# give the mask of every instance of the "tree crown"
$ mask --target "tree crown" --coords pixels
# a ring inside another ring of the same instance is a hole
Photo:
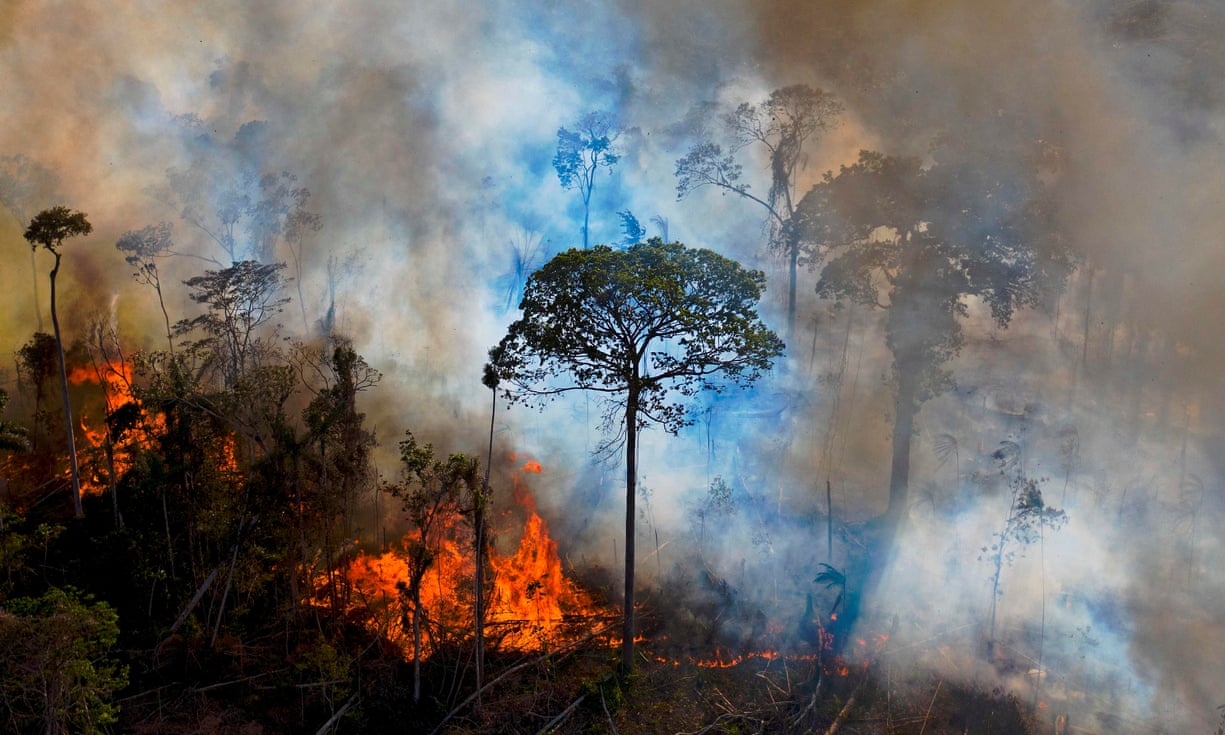
[[[561,126],[557,133],[558,145],[553,164],[561,184],[566,189],[578,188],[586,194],[591,190],[593,173],[600,167],[610,168],[618,162],[619,156],[613,147],[617,137],[615,121],[608,112],[589,112],[578,120],[573,131]]]
[[[688,423],[683,405],[669,399],[672,390],[688,397],[703,389],[721,390],[728,382],[745,385],[756,379],[784,349],[783,343],[759,318],[755,309],[764,288],[765,276],[707,249],[695,249],[656,238],[621,251],[603,245],[587,250],[573,249],[558,255],[529,278],[522,303],[523,316],[511,325],[506,336],[490,353],[492,370],[511,401],[540,402],[570,390],[592,390],[610,395],[634,393],[641,422],[653,421],[674,432]],[[621,401],[611,401],[609,418]]]
[[[30,222],[24,234],[25,239],[34,247],[41,245],[53,253],[58,254],[64,240],[73,237],[87,235],[92,232],[92,226],[84,213],[72,210],[62,205],[58,205],[37,213]]]

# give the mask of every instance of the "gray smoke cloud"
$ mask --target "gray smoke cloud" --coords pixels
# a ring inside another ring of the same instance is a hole
[[[113,309],[124,336],[137,346],[158,347],[160,312],[112,245],[122,232],[169,219],[182,251],[219,260],[224,253],[153,194],[174,170],[204,159],[296,174],[323,226],[302,244],[300,283],[306,320],[287,310],[286,329],[306,333],[328,308],[329,278],[336,284],[336,322],[386,378],[367,408],[389,450],[405,427],[454,449],[479,450],[489,396],[477,386],[485,354],[514,316],[515,254],[536,254],[529,267],[580,241],[581,209],[551,169],[557,129],[591,110],[611,110],[623,124],[621,164],[598,182],[592,239],[619,240],[617,210],[631,209],[654,236],[666,220],[669,238],[721,251],[771,274],[766,313],[781,326],[783,270],[765,252],[762,214],[746,202],[707,191],[676,202],[673,166],[691,141],[677,125],[695,103],[759,101],[779,86],[804,82],[833,91],[848,106],[839,126],[810,151],[803,182],[853,160],[860,147],[923,156],[939,131],[989,149],[987,120],[1008,115],[1059,149],[1064,162],[1060,219],[1071,243],[1087,259],[1060,303],[997,332],[973,316],[967,348],[953,366],[960,387],[923,407],[914,462],[915,509],[890,598],[914,602],[898,627],[917,662],[965,680],[996,676],[1028,694],[1038,673],[988,674],[977,655],[989,590],[978,550],[998,528],[1007,507],[989,455],[1006,439],[1022,447],[1028,474],[1045,477],[1047,500],[1068,510],[1071,521],[1004,571],[1001,625],[1024,656],[1036,658],[1034,620],[1045,612],[1043,696],[1083,718],[1123,717],[1122,730],[1208,731],[1222,692],[1221,572],[1220,359],[1221,190],[1225,11],[1212,2],[1163,0],[870,2],[440,3],[349,2],[322,9],[289,2],[125,5],[7,3],[0,7],[0,154],[23,153],[60,174],[60,201],[90,214],[96,234],[68,246],[62,284],[69,334],[93,311]],[[806,295],[790,369],[749,396],[701,404],[706,416],[678,439],[650,432],[643,446],[644,483],[652,492],[642,524],[666,547],[644,561],[660,583],[699,566],[790,621],[802,611],[825,537],[811,521],[823,511],[827,477],[839,521],[860,522],[883,509],[888,478],[889,364],[877,316],[860,310],[832,316]],[[547,466],[537,489],[574,559],[616,568],[611,548],[621,521],[616,468],[590,467],[596,408],[577,398],[540,414],[520,409],[499,415],[500,445],[537,454]],[[35,309],[22,226],[6,216],[0,227],[5,272],[0,333],[9,352],[28,340]],[[717,521],[699,511],[714,476],[730,482],[738,511]],[[175,284],[209,266],[195,257],[170,262],[165,280]],[[184,288],[169,290],[172,318],[194,315]],[[745,158],[754,191],[767,191],[764,160]],[[941,435],[957,442],[959,469],[936,457]],[[260,138],[243,143],[243,125],[263,121]]]

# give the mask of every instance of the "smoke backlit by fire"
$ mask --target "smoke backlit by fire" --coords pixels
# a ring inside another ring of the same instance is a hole
[[[0,155],[22,153],[58,172],[62,186],[30,207],[62,203],[89,213],[96,234],[65,245],[58,306],[68,342],[81,337],[86,316],[110,304],[130,350],[164,346],[161,310],[113,246],[120,232],[172,220],[178,257],[161,265],[171,322],[200,313],[180,283],[226,258],[215,242],[165,201],[166,173],[205,160],[293,173],[310,192],[324,226],[302,244],[289,329],[313,333],[328,318],[386,378],[363,407],[381,438],[412,430],[455,452],[484,447],[488,394],[478,388],[487,348],[501,337],[525,272],[581,240],[582,206],[550,168],[558,128],[592,110],[611,109],[624,124],[621,163],[597,182],[590,226],[593,243],[621,240],[620,211],[632,211],[650,234],[714,249],[768,272],[767,316],[779,325],[786,272],[764,247],[763,217],[754,204],[708,192],[676,201],[675,163],[693,140],[684,113],[705,100],[733,108],[791,83],[824,87],[848,106],[840,125],[806,153],[804,183],[855,159],[859,147],[927,158],[936,133],[990,149],[989,120],[1012,117],[1057,149],[1067,173],[1056,218],[1083,261],[1062,298],[998,331],[972,302],[963,354],[950,364],[957,388],[923,406],[913,456],[911,526],[887,585],[900,621],[888,645],[942,675],[1045,690],[1044,702],[1161,720],[1170,731],[1208,732],[1222,701],[1225,587],[1222,423],[1222,225],[1225,10],[1212,0],[919,0],[915,2],[615,2],[583,4],[345,2],[333,6],[227,1],[204,4],[5,3],[0,9],[0,85],[13,103],[0,108]],[[639,543],[641,579],[667,592],[696,641],[795,628],[811,593],[824,617],[835,594],[812,582],[819,561],[839,563],[855,551],[857,524],[880,513],[888,489],[889,359],[877,316],[858,308],[832,312],[813,295],[814,273],[800,272],[800,331],[786,368],[754,394],[703,399],[694,428],[675,439],[648,432],[641,447],[644,497]],[[558,555],[579,567],[615,570],[622,517],[616,471],[591,465],[590,451],[600,440],[594,411],[580,399],[536,413],[497,406],[497,443],[533,452],[548,469],[532,476],[539,516],[525,509],[497,530],[522,542],[497,556],[514,610],[495,620],[557,630],[573,615],[613,613],[567,591]],[[980,657],[989,570],[978,558],[1005,514],[990,455],[1005,440],[1023,449],[1023,466],[1071,521],[1005,569],[1000,624],[1020,670],[998,673]],[[37,252],[32,273],[21,221],[1,213],[0,337],[11,354],[47,316],[48,253]],[[402,634],[402,541],[362,539],[349,570],[386,635]],[[434,622],[446,620],[447,604],[470,609],[471,545],[460,517],[423,590]],[[97,404],[79,413],[83,443],[104,450],[106,408]],[[771,189],[765,161],[745,149],[743,177],[756,195]],[[0,367],[11,415],[25,409],[15,368]],[[717,476],[731,489],[730,513],[714,513],[705,500]],[[244,149],[238,133],[256,121],[267,133]],[[828,496],[835,521],[832,545],[823,527]],[[234,443],[217,446],[237,469]],[[89,493],[106,479],[91,467]],[[733,646],[724,661],[758,649]],[[127,393],[108,384],[118,408]],[[102,387],[84,372],[81,389]]]

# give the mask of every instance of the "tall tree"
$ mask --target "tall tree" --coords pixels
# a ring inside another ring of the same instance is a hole
[[[589,229],[590,207],[598,170],[604,168],[610,171],[620,159],[614,147],[618,134],[613,116],[609,112],[595,111],[582,116],[576,123],[573,131],[561,126],[557,132],[558,144],[553,164],[562,187],[566,189],[576,189],[580,194],[584,211],[583,234],[583,249],[589,248]]]
[[[881,551],[889,552],[909,506],[909,469],[915,417],[924,402],[951,386],[952,376],[945,366],[963,344],[961,324],[972,298],[986,305],[996,325],[1006,327],[1017,309],[1044,303],[1065,281],[1070,258],[1053,220],[1050,193],[1042,178],[1054,172],[1043,169],[1041,144],[1035,152],[1021,142],[1005,156],[966,151],[943,138],[933,151],[934,164],[925,168],[918,159],[894,157],[864,150],[856,163],[830,174],[805,197],[798,217],[807,236],[822,242],[830,250],[816,290],[822,295],[886,309],[886,341],[893,358],[894,416],[888,504],[881,529]]]
[[[507,334],[490,353],[490,363],[509,400],[539,404],[561,393],[577,390],[599,392],[607,397],[606,425],[621,427],[617,437],[624,440],[626,474],[625,585],[621,670],[627,674],[633,669],[636,466],[637,432],[650,422],[674,433],[690,422],[682,399],[705,389],[723,390],[729,383],[748,385],[758,378],[784,349],[782,341],[760,321],[756,310],[765,281],[763,273],[744,269],[737,263],[711,251],[653,239],[620,252],[603,245],[589,250],[572,249],[556,256],[529,278],[520,307],[524,315],[510,326]]]
[[[701,126],[698,132],[706,132],[676,164],[677,194],[680,200],[696,189],[711,186],[736,194],[763,207],[768,214],[770,248],[787,262],[789,279],[787,302],[787,338],[794,339],[798,270],[804,255],[800,234],[789,225],[795,213],[797,201],[798,174],[806,161],[805,146],[818,134],[834,127],[844,106],[831,94],[805,85],[794,85],[774,90],[766,100],[756,105],[745,102],[724,116],[724,125],[731,139],[729,154]],[[750,191],[750,185],[741,180],[743,168],[734,155],[750,147],[758,147],[766,153],[770,174],[770,188],[764,199]]]
[[[164,300],[157,263],[158,259],[169,256],[173,250],[172,225],[167,222],[162,222],[157,225],[150,225],[138,231],[128,231],[116,242],[116,248],[125,254],[125,261],[138,269],[132,275],[137,280],[154,288],[164,320],[170,355],[174,355],[174,346],[172,330]]]
[[[49,203],[55,199],[54,192],[59,188],[59,178],[55,173],[21,154],[0,156],[0,204],[5,207],[20,225],[25,225],[30,212],[43,203]],[[42,332],[43,326],[38,284],[38,275],[35,250],[31,249],[31,269],[36,330]]]
[[[57,301],[56,282],[61,263],[63,241],[69,238],[87,235],[93,230],[84,213],[59,205],[38,213],[29,223],[24,235],[34,250],[40,245],[54,256],[54,266],[50,272],[50,306],[58,359],[67,439],[71,471],[71,483],[75,516],[79,518],[84,516],[80,490],[80,476],[77,458],[61,331],[56,308]]]

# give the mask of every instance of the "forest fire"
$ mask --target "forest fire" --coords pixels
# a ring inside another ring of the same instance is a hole
[[[68,374],[69,384],[76,386],[90,386],[100,391],[102,396],[102,419],[97,418],[97,411],[82,410],[79,419],[80,434],[89,442],[84,448],[100,458],[82,476],[82,492],[86,494],[99,494],[107,490],[112,481],[120,477],[132,467],[134,462],[134,450],[140,447],[150,447],[153,439],[165,429],[165,418],[160,414],[150,415],[140,404],[133,392],[132,368],[125,362],[114,363],[108,360],[100,364],[74,367]]]
[[[610,613],[564,574],[556,542],[550,535],[547,523],[539,514],[530,490],[520,474],[542,472],[541,464],[530,459],[512,476],[513,501],[524,517],[521,537],[513,553],[504,554],[492,549],[488,561],[491,579],[485,626],[487,639],[502,650],[531,651],[569,642],[590,631],[593,621]],[[473,579],[475,568],[471,529],[462,513],[452,511],[443,521],[442,531],[431,535],[430,564],[420,581],[420,617],[425,632],[421,654],[424,658],[442,646],[465,638],[471,631],[468,623],[473,617]],[[414,609],[405,585],[411,576],[409,548],[422,540],[419,532],[414,530],[401,539],[394,549],[378,555],[359,552],[349,566],[349,578],[354,590],[354,603],[370,614],[368,625],[390,640],[405,644]]]

